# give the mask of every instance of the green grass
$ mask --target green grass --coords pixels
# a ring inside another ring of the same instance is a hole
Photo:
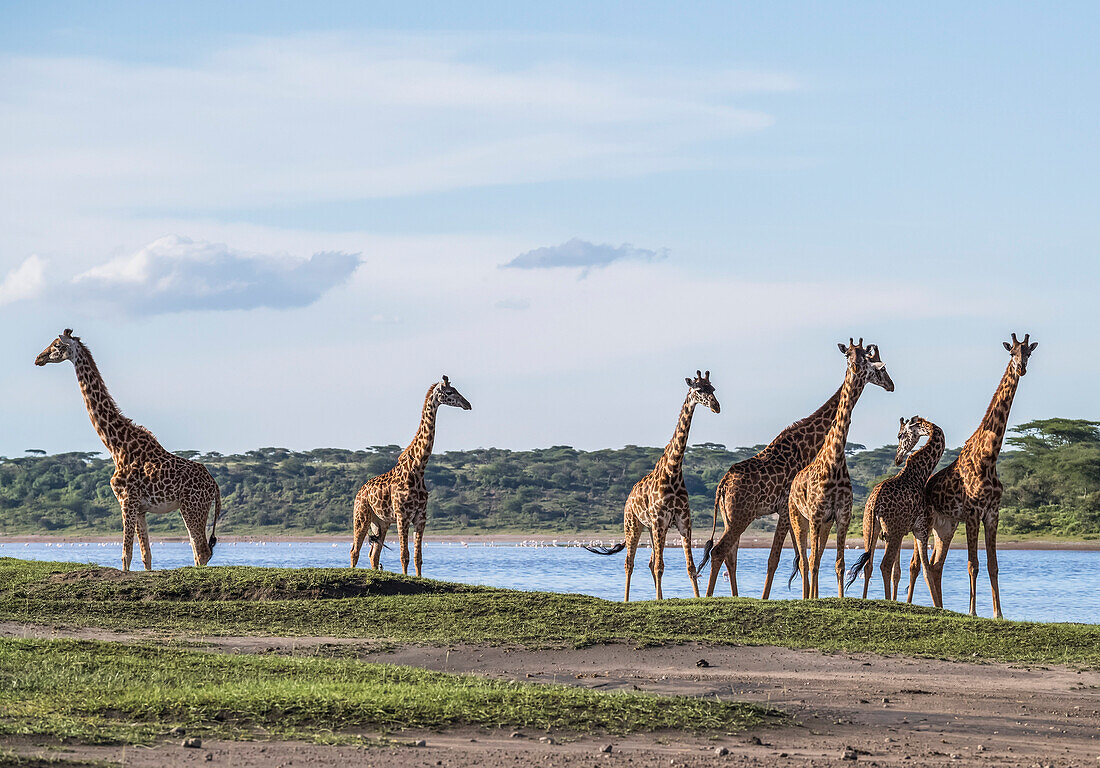
[[[778,713],[754,705],[684,697],[662,697],[638,693],[604,693],[576,687],[506,682],[347,659],[215,654],[170,648],[85,641],[0,639],[0,734],[44,737],[87,742],[150,742],[166,736],[170,728],[183,727],[189,735],[214,735],[233,738],[288,737],[332,741],[346,740],[364,732],[461,726],[506,727],[623,733],[669,728],[699,732],[725,732],[778,719]]]
[[[811,601],[768,601],[722,598],[621,604],[584,596],[491,589],[351,569],[285,569],[240,567],[189,568],[124,575],[110,569],[59,563],[34,563],[0,558],[0,619],[39,624],[156,631],[169,634],[332,636],[421,643],[484,642],[535,646],[610,643],[654,644],[696,641],[724,644],[746,644],[1035,664],[1057,663],[1100,668],[1100,625],[1017,622],[975,618],[930,608],[848,598]]]

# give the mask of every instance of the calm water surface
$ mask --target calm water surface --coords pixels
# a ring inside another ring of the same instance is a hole
[[[603,558],[578,547],[530,546],[478,543],[426,543],[424,547],[424,575],[436,579],[517,589],[586,594],[613,600],[622,600],[624,552]],[[1002,608],[1007,619],[1100,623],[1100,551],[1004,550],[999,553]],[[348,543],[242,542],[219,542],[211,565],[244,565],[294,567],[347,567]],[[121,561],[121,543],[38,543],[0,542],[0,557],[92,563],[119,568]],[[945,608],[964,612],[968,609],[969,592],[965,547],[951,549],[943,577]],[[739,552],[738,583],[741,596],[759,597],[762,590],[768,550],[743,547]],[[680,548],[667,548],[663,590],[666,597],[691,597],[691,591]],[[156,569],[193,565],[193,557],[188,543],[153,542],[153,564]],[[648,568],[649,549],[638,551],[632,585],[633,599],[653,599],[654,591]],[[801,595],[799,578],[789,592],[785,584],[794,560],[790,549],[785,550],[771,597],[785,600]],[[991,600],[983,550],[978,585],[978,612],[984,616],[992,615]],[[824,556],[820,580],[823,597],[835,596],[834,550]],[[879,598],[883,593],[877,565],[882,549],[877,552],[869,596]],[[931,605],[923,577],[919,577],[914,602]],[[382,565],[389,570],[401,570],[396,551],[385,551]],[[902,553],[903,577],[900,593],[904,596],[910,550]],[[715,593],[729,595],[728,582],[723,573]],[[861,551],[847,551],[846,560],[849,568]],[[857,596],[862,594],[862,577],[852,586]],[[134,564],[140,568],[140,555],[135,545]],[[709,563],[700,585],[704,592]]]

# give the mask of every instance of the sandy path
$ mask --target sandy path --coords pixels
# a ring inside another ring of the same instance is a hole
[[[516,737],[495,730],[401,735],[401,739],[425,739],[427,746],[362,750],[287,743],[213,743],[196,750],[172,745],[126,751],[126,766],[156,766],[198,764],[249,766],[304,765],[518,766],[523,765],[586,766],[696,765],[771,766],[852,765],[841,757],[846,747],[856,748],[858,764],[883,766],[906,765],[1100,766],[1100,673],[1057,667],[1022,667],[756,647],[685,645],[638,649],[623,645],[535,651],[517,648],[470,646],[438,647],[403,645],[387,650],[352,640],[328,638],[189,638],[223,652],[352,653],[365,660],[537,682],[555,682],[611,690],[639,690],[662,694],[713,696],[772,704],[794,715],[798,724],[713,739],[672,734],[640,735],[627,738],[589,737],[553,744],[538,741],[538,732]],[[63,631],[0,623],[0,635],[127,640],[151,637],[90,630]],[[73,757],[119,760],[120,748],[78,748]],[[724,745],[731,754],[719,757],[713,750]],[[610,755],[599,751],[606,743],[615,745]]]

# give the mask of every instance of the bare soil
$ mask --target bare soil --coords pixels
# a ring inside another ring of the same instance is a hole
[[[133,768],[183,765],[282,766],[562,766],[812,766],[843,765],[908,766],[1100,766],[1100,672],[1059,667],[1031,667],[791,650],[782,648],[686,645],[640,648],[618,645],[543,650],[471,645],[443,647],[413,645],[383,646],[336,638],[185,638],[215,652],[341,654],[374,661],[533,682],[554,682],[606,690],[639,690],[665,695],[712,696],[770,704],[793,715],[793,724],[744,733],[707,736],[664,732],[617,737],[474,729],[390,735],[392,746],[338,747],[287,742],[206,742],[200,749],[184,748],[176,741],[148,748],[58,746],[16,742],[3,745],[23,755],[51,755],[68,760],[117,762]],[[2,622],[0,636],[71,637],[106,640],[149,640],[154,636],[86,630],[65,631]]]

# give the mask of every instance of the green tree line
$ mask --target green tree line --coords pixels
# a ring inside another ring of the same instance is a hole
[[[428,465],[429,529],[435,532],[605,532],[621,528],[623,504],[633,484],[652,468],[662,449],[634,446],[585,452],[564,445],[521,452],[490,448],[436,454]],[[222,490],[224,514],[218,532],[242,534],[337,534],[349,532],[353,499],[362,482],[392,467],[401,448],[391,445],[358,450],[322,449],[298,452],[280,448],[264,448],[233,455],[180,451],[180,455],[200,461],[209,468]],[[1100,536],[1100,422],[1051,418],[1021,425],[1008,437],[999,470],[1005,486],[1001,528],[1005,533],[1080,536]],[[110,489],[111,459],[95,452],[0,458],[0,530],[9,533],[114,533],[120,529],[119,509]],[[719,444],[691,445],[683,463],[697,537],[709,534],[716,485],[730,465],[754,454],[764,446],[729,449]],[[848,461],[855,495],[852,529],[858,533],[863,505],[873,485],[893,472],[894,445],[870,450],[850,444]],[[178,514],[149,516],[151,531],[184,533]],[[756,522],[756,531],[772,530],[774,517]],[[948,450],[943,463],[955,458],[958,450]]]

